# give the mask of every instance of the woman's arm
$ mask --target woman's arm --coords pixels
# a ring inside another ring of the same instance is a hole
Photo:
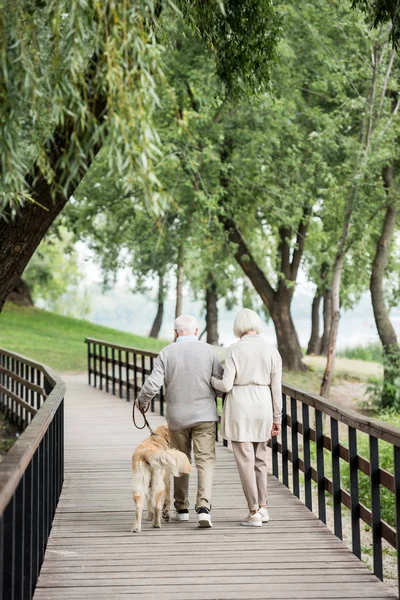
[[[270,383],[272,397],[273,407],[273,424],[281,424],[282,414],[282,359],[277,351],[275,357],[274,355],[271,376],[271,385]]]
[[[234,382],[236,375],[236,367],[231,354],[228,350],[224,366],[224,372],[222,380],[215,377],[211,377],[211,384],[213,388],[222,392],[229,392],[233,387]]]

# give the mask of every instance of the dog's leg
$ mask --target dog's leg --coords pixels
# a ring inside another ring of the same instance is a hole
[[[170,513],[169,515],[170,507],[170,475],[167,471],[164,478],[165,492],[164,506],[163,504],[162,516],[163,518],[166,522],[169,522],[170,518]]]
[[[152,470],[151,495],[151,506],[154,513],[153,524],[153,528],[161,528],[161,513],[163,505],[164,497],[164,479],[165,473],[164,469],[156,468]]]
[[[133,526],[131,532],[141,532],[141,526],[143,507],[143,499],[142,495],[133,493],[133,498],[135,505],[136,509],[135,510],[135,517]]]
[[[147,517],[148,521],[152,522],[154,518],[153,510],[151,504],[151,499],[149,496],[147,499]]]

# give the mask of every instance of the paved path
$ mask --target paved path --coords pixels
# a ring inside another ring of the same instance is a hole
[[[68,390],[65,409],[66,421],[66,463],[64,488],[57,511],[34,600],[94,599],[175,600],[308,599],[395,598],[394,593],[376,579],[348,549],[274,477],[269,478],[269,502],[271,522],[259,529],[246,529],[237,524],[247,513],[232,453],[219,444],[214,489],[213,530],[197,530],[194,511],[191,522],[165,524],[161,530],[155,530],[146,521],[141,534],[130,534],[133,517],[133,506],[130,489],[130,462],[133,449],[145,436],[131,425],[131,405],[122,400],[89,387],[83,376],[65,377]],[[151,415],[151,424],[158,425],[163,419]],[[191,494],[193,499],[194,480],[192,476]]]

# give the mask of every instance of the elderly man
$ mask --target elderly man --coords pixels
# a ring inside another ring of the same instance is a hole
[[[210,383],[212,376],[222,378],[223,369],[211,345],[198,342],[198,328],[194,316],[182,315],[175,320],[174,326],[176,342],[164,348],[156,359],[153,371],[146,381],[137,399],[137,403],[142,409],[146,408],[151,400],[165,383],[167,413],[166,417],[170,433],[171,447],[183,452],[191,459],[192,444],[198,477],[197,499],[195,507],[198,517],[198,526],[204,528],[211,528],[212,524],[210,513],[213,475],[215,463],[215,424],[218,420],[215,398],[216,394]],[[175,521],[189,521],[189,504],[188,495],[189,475],[174,479]]]

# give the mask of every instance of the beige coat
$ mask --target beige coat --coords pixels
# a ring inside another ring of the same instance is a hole
[[[212,377],[212,386],[222,392],[227,392],[221,422],[221,434],[224,438],[232,441],[249,442],[259,442],[268,441],[271,437],[272,423],[281,423],[282,399],[281,381],[282,365],[281,357],[275,347],[267,342],[263,335],[244,335],[240,340],[229,347],[225,362],[224,376],[222,380]]]

